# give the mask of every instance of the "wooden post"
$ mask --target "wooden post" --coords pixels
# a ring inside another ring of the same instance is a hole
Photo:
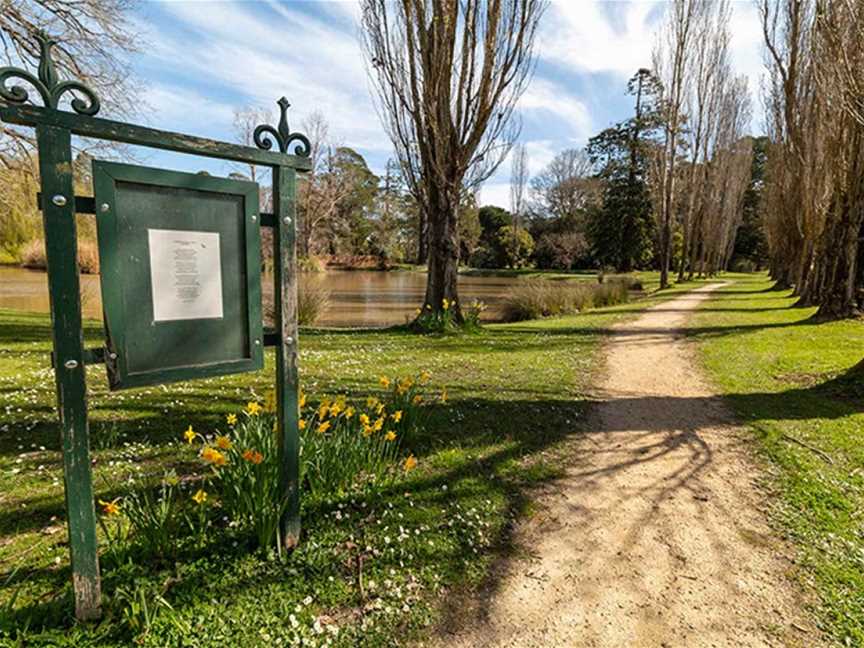
[[[282,546],[288,550],[298,544],[300,533],[299,462],[300,443],[298,421],[298,394],[299,386],[297,364],[297,276],[296,269],[295,198],[296,173],[292,167],[276,165],[273,169],[273,192],[275,221],[274,236],[274,284],[276,326],[279,342],[276,349],[277,432],[279,437],[282,495],[288,499],[281,525]]]
[[[53,337],[54,363],[63,456],[66,505],[76,616],[80,620],[89,620],[101,617],[101,590],[90,462],[83,341],[79,281],[71,141],[70,130],[41,124],[37,129],[43,214]]]

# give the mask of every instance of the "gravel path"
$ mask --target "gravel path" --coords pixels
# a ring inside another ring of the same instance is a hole
[[[638,320],[616,326],[607,346],[607,372],[597,393],[600,400],[587,433],[573,443],[567,475],[538,494],[537,513],[516,531],[516,542],[531,558],[509,561],[494,585],[454,624],[462,627],[438,637],[437,645],[463,647],[692,647],[819,646],[821,641],[803,609],[800,594],[787,574],[791,567],[788,548],[775,538],[766,522],[764,496],[756,485],[757,469],[750,458],[741,431],[699,372],[690,347],[679,332],[693,309],[721,284],[712,284],[647,310]]]

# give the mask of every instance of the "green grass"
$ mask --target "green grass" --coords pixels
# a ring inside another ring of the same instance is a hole
[[[132,559],[102,560],[106,616],[100,625],[78,625],[73,622],[53,379],[48,360],[50,328],[48,317],[0,310],[0,626],[0,644],[5,631],[36,645],[127,645],[133,635],[121,617],[134,596],[153,602],[160,593],[173,609],[156,616],[144,645],[270,645],[316,634],[315,620],[340,628],[333,645],[389,646],[430,631],[449,592],[477,587],[496,577],[490,566],[510,549],[511,523],[528,511],[532,489],[560,473],[554,450],[580,427],[588,406],[586,394],[597,365],[597,349],[612,323],[686,288],[680,287],[640,302],[564,318],[486,327],[480,334],[442,337],[417,336],[398,329],[371,331],[304,330],[301,335],[302,388],[313,397],[341,393],[357,399],[378,391],[378,376],[431,372],[430,417],[426,430],[407,442],[420,465],[404,479],[378,492],[303,499],[303,543],[286,561],[248,552],[244,539],[219,532],[203,550],[180,549],[177,565],[157,566]],[[116,481],[131,470],[158,476],[166,467],[185,473],[196,463],[193,452],[179,440],[187,425],[210,432],[249,400],[250,393],[263,394],[273,382],[272,356],[264,372],[111,393],[107,392],[102,366],[88,370],[96,497],[107,499],[117,494]],[[85,332],[88,347],[100,344],[99,325],[88,322]],[[445,386],[449,395],[446,404],[435,398]]]
[[[815,309],[795,307],[795,300],[788,291],[774,291],[764,275],[744,277],[717,292],[695,319],[693,333],[701,340],[700,348],[705,367],[740,417],[752,427],[757,445],[769,468],[767,485],[776,495],[775,519],[779,529],[797,545],[801,566],[800,577],[818,595],[820,624],[842,645],[864,646],[864,376],[847,373],[864,355],[864,321],[815,322],[812,318]]]

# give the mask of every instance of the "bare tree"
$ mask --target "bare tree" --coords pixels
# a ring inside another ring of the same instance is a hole
[[[575,215],[599,198],[599,184],[594,175],[594,166],[584,149],[566,149],[556,155],[548,165],[536,176],[531,181],[531,198],[535,208],[545,216],[563,218]]]
[[[462,193],[476,187],[496,170],[518,136],[520,126],[514,116],[515,107],[534,70],[534,43],[538,22],[546,6],[545,0],[362,0],[363,43],[382,121],[393,143],[409,189],[427,217],[429,253],[425,303],[440,312],[443,301],[456,302],[455,319],[461,321],[457,290],[459,246],[458,233],[458,210]]]
[[[528,158],[527,147],[523,142],[515,145],[511,152],[511,167],[510,196],[511,212],[514,218],[514,222],[518,227],[520,217],[525,213],[526,193],[529,178],[528,167]]]
[[[0,0],[0,40],[3,64],[35,70],[39,63],[39,49],[33,38],[34,31],[43,30],[57,41],[53,51],[58,72],[88,85],[97,93],[106,113],[127,116],[138,108],[138,88],[125,57],[137,49],[138,41],[129,17],[136,0]],[[0,123],[0,165],[20,164],[22,160],[29,160],[33,142],[31,134]]]
[[[659,173],[655,179],[659,184],[660,204],[656,211],[659,233],[660,280],[661,288],[667,287],[672,254],[672,232],[677,202],[676,185],[680,171],[678,164],[682,142],[682,129],[687,85],[690,81],[693,57],[698,47],[695,41],[697,33],[696,28],[709,0],[674,0],[669,9],[659,42],[654,52],[654,68],[664,85],[663,106],[664,114],[663,118],[664,144],[662,156],[659,160]]]
[[[525,212],[526,190],[528,182],[528,157],[527,148],[524,143],[518,143],[511,149],[511,166],[510,197],[511,211],[513,219],[512,238],[511,244],[514,250],[518,248],[519,230],[521,219]]]
[[[236,140],[240,143],[247,146],[254,147],[256,144],[254,140],[254,131],[257,126],[263,124],[269,124],[273,122],[273,114],[271,110],[256,106],[249,105],[241,108],[235,108],[233,114],[233,129]],[[253,182],[257,182],[257,166],[249,163],[248,167],[249,173],[249,177]]]

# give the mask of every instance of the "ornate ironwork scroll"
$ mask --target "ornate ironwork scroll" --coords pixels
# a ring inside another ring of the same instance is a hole
[[[20,85],[6,85],[9,79],[18,79],[27,82],[37,90],[46,108],[58,109],[60,98],[68,92],[72,92],[71,108],[77,113],[85,115],[95,115],[100,109],[100,100],[93,90],[79,81],[60,81],[51,54],[51,49],[57,43],[42,31],[33,34],[38,41],[40,50],[38,72],[38,77],[21,68],[9,67],[0,68],[0,98],[12,104],[23,104],[29,101],[29,92]],[[74,95],[76,91],[85,96],[86,100]]]
[[[280,120],[277,128],[266,124],[258,125],[253,132],[253,139],[257,147],[266,150],[271,150],[274,140],[282,153],[287,153],[289,145],[296,140],[298,144],[292,153],[299,157],[309,157],[311,153],[311,147],[308,137],[298,132],[290,132],[287,117],[287,110],[290,106],[289,101],[284,96],[277,101],[280,108]]]

